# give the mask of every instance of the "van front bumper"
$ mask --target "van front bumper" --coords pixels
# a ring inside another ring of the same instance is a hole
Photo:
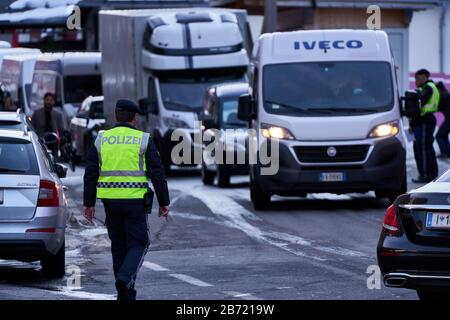
[[[253,178],[265,192],[285,196],[303,195],[307,193],[321,193],[326,192],[339,194],[343,193],[377,191],[382,192],[400,191],[406,178],[406,152],[402,144],[396,137],[370,141],[370,147],[365,160],[358,163],[320,163],[316,164],[310,163],[304,164],[299,161],[299,157],[293,151],[296,146],[294,142],[279,144],[279,171],[273,175],[263,175],[259,174],[261,168],[256,168],[256,174],[253,170]],[[327,182],[321,181],[321,176],[325,173],[342,173],[344,180],[337,182]],[[352,145],[352,141],[345,144]],[[333,146],[332,142],[326,146]],[[365,140],[361,142],[369,144]],[[322,147],[323,144],[316,144]]]

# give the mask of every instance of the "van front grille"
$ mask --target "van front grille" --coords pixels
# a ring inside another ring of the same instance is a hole
[[[299,161],[303,163],[329,163],[352,162],[360,162],[365,160],[370,146],[368,145],[356,145],[334,146],[298,146],[293,148],[296,155]]]

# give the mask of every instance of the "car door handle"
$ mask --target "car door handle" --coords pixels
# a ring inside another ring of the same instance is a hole
[[[67,186],[63,185],[62,187],[63,191],[68,191],[69,188]]]

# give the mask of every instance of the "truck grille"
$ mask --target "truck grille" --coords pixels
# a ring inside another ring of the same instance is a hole
[[[296,155],[299,161],[305,163],[328,163],[351,162],[359,162],[364,161],[367,155],[370,145],[347,145],[345,146],[298,146],[293,148]],[[330,150],[330,153],[328,148],[333,148],[336,150]]]

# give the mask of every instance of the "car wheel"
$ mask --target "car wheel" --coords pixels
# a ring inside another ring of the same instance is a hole
[[[207,170],[206,166],[203,163],[201,172],[202,178],[202,182],[206,185],[212,185],[214,182],[215,177],[215,173],[216,172]]]
[[[448,290],[438,289],[418,289],[416,290],[418,297],[422,300],[450,300],[450,298]]]
[[[251,179],[250,184],[250,194],[253,205],[255,210],[266,210],[270,208],[270,194],[269,194],[265,192]]]
[[[230,182],[230,176],[226,169],[226,167],[222,165],[218,165],[217,168],[218,183],[219,187],[224,188],[229,186]]]
[[[65,274],[65,242],[63,242],[63,245],[55,255],[49,254],[41,260],[42,272],[46,278],[62,278]]]

